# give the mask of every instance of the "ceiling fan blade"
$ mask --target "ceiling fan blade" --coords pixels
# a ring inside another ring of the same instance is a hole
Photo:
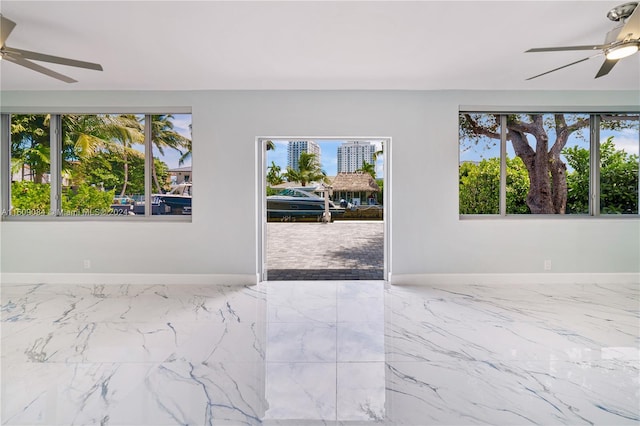
[[[37,72],[38,72],[67,83],[74,83],[78,81],[69,77],[29,61],[25,59],[21,58],[14,57],[10,55],[4,55],[3,59],[25,67]]]
[[[598,78],[608,74],[615,65],[619,60],[618,59],[612,60],[606,59],[595,77],[596,78]]]
[[[14,22],[6,18],[0,14],[0,47],[4,46],[6,40],[16,25]]]
[[[617,41],[622,41],[626,39],[640,39],[640,3],[635,8],[633,12],[626,21],[624,25],[621,29],[617,37]]]
[[[69,66],[89,69],[101,71],[103,70],[102,66],[99,64],[50,55],[20,49],[12,48],[5,46],[3,50],[7,53],[10,53],[13,57],[33,60],[59,64]]]
[[[594,56],[591,56],[568,64],[551,70],[534,76],[526,79],[527,80],[531,80],[539,77],[559,70],[568,67],[588,60],[592,58]]]
[[[541,52],[565,51],[586,50],[601,50],[608,46],[606,45],[584,45],[580,46],[567,46],[555,47],[533,48],[528,50],[524,53]]]

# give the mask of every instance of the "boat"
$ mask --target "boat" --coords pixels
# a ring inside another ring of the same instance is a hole
[[[322,221],[325,210],[325,199],[310,192],[313,188],[309,188],[309,190],[304,190],[297,188],[285,188],[277,194],[266,197],[267,205],[267,220],[272,221],[278,220],[283,221],[309,220]],[[328,204],[331,215],[331,220],[338,216],[344,215],[345,209],[337,206],[329,199]]]
[[[170,209],[168,214],[182,214],[189,215],[191,214],[192,200],[192,183],[181,183],[171,190],[170,192],[161,194],[152,194],[152,199],[154,204],[157,202],[169,207]]]
[[[167,193],[156,193],[151,195],[152,215],[190,215],[192,204],[192,183],[181,183]],[[110,207],[114,214],[123,215],[145,215],[145,206],[144,195],[133,195],[129,196],[115,197]]]

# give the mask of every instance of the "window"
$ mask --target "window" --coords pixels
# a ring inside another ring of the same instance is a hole
[[[468,136],[461,137],[460,151],[459,180],[460,214],[499,214],[500,210],[500,121],[499,116],[492,114],[469,114],[469,117],[461,116],[461,120],[468,120],[469,125],[476,123],[486,129],[486,134],[474,131]]]
[[[10,214],[36,216],[48,215],[51,207],[51,187],[50,180],[51,176],[50,161],[50,116],[42,114],[36,115],[14,115],[10,124],[11,131],[10,148],[10,201],[12,206]]]
[[[530,215],[534,214],[573,215],[638,214],[638,196],[639,178],[638,147],[640,143],[639,114],[540,113],[516,113],[502,114],[461,112],[459,116],[459,211],[460,215],[481,214],[505,215],[510,214]]]
[[[97,215],[120,214],[125,215],[144,214],[144,168],[145,164],[144,145],[144,115],[111,114],[61,115],[62,130],[61,215],[75,216],[86,214]],[[136,198],[143,203],[136,204],[132,201]]]
[[[638,135],[638,115],[618,115],[602,115],[599,119],[600,162],[599,201],[601,213],[612,214],[639,214],[639,182],[638,175],[640,167],[639,156],[640,139]]]
[[[171,215],[191,215],[191,114],[167,114],[161,115],[127,114],[2,114],[3,150],[9,149],[11,182],[3,191],[3,216],[93,217]]]

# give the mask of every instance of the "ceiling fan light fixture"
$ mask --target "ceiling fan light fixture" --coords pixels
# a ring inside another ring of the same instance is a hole
[[[630,56],[634,54],[638,51],[640,47],[640,43],[635,42],[633,43],[626,43],[622,45],[614,47],[606,51],[605,55],[608,60],[618,60]]]

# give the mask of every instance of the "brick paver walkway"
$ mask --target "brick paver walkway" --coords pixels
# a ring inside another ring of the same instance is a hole
[[[271,281],[280,280],[383,280],[384,224],[380,221],[337,221],[327,224],[312,222],[267,222],[267,279]]]

